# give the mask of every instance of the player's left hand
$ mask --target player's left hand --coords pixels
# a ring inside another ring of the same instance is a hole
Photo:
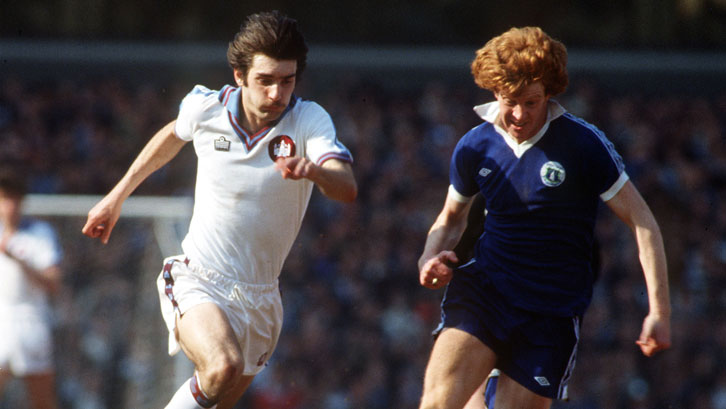
[[[304,178],[310,179],[312,180],[317,170],[317,166],[311,161],[306,158],[300,157],[280,157],[275,162],[275,168],[280,171],[283,179],[287,179],[298,180]]]
[[[442,251],[422,264],[419,273],[420,284],[426,288],[437,289],[444,287],[450,282],[453,277],[453,270],[451,266],[459,261],[457,255],[452,251]]]
[[[8,246],[10,239],[13,236],[9,235],[4,235],[0,237],[0,253],[2,253],[11,258],[13,258],[10,252],[9,251]]]
[[[649,314],[644,320],[640,337],[636,342],[645,356],[652,357],[656,352],[670,348],[671,344],[670,323],[669,317],[665,317],[657,314]]]

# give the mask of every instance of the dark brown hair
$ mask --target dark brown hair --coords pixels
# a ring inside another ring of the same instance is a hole
[[[246,79],[254,55],[261,54],[277,60],[297,60],[296,76],[298,80],[306,65],[306,59],[308,48],[304,38],[298,27],[297,21],[282,14],[278,11],[273,11],[254,14],[247,17],[240,30],[229,44],[227,54],[227,59],[231,68],[240,70]]]
[[[27,192],[27,186],[25,177],[12,169],[6,168],[2,168],[0,171],[0,191],[6,195],[20,198],[24,197]]]

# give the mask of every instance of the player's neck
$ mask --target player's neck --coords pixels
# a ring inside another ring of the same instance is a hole
[[[263,121],[257,120],[253,117],[252,118],[245,112],[242,118],[240,118],[242,127],[249,133],[253,135],[268,126],[268,123]]]
[[[0,236],[9,236],[17,231],[20,224],[20,218],[5,218],[0,221],[0,226],[2,227],[1,231]]]
[[[0,235],[0,248],[4,247],[4,246],[16,232],[18,230],[15,228],[7,228],[7,226],[6,225],[1,234]]]
[[[246,107],[242,99],[240,102],[241,109],[239,115],[241,116],[239,117],[240,125],[251,135],[253,135],[272,124],[272,121],[259,115],[257,115],[254,109],[250,109]]]

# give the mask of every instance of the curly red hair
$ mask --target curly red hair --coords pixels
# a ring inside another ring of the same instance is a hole
[[[549,96],[555,96],[565,91],[569,82],[566,68],[567,62],[567,51],[565,46],[560,42],[550,37],[540,27],[526,27],[522,28],[514,28],[492,39],[476,52],[476,56],[471,65],[471,71],[477,86],[498,93],[505,93],[511,95],[515,95],[525,87],[540,80],[545,88],[545,93]]]

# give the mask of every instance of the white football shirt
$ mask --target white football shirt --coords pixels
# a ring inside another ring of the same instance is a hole
[[[240,94],[242,89],[226,86],[217,92],[198,85],[182,101],[175,131],[180,139],[193,142],[198,161],[194,209],[189,231],[182,243],[183,252],[191,260],[207,268],[231,275],[243,282],[257,284],[275,283],[300,228],[314,185],[310,180],[285,180],[274,166],[274,159],[281,156],[294,156],[305,157],[319,165],[329,159],[352,162],[352,157],[347,148],[336,139],[336,134],[331,118],[320,105],[293,96],[290,105],[276,123],[252,135],[241,127],[238,119],[242,113]]]
[[[2,280],[0,287],[0,317],[26,320],[31,319],[46,320],[49,312],[48,298],[44,290],[31,281],[18,263],[4,254],[0,252],[0,276]],[[31,268],[38,270],[44,270],[60,263],[62,254],[55,232],[48,223],[34,219],[24,218],[8,243],[8,248],[11,253],[22,260]],[[5,227],[0,223],[0,235]]]

